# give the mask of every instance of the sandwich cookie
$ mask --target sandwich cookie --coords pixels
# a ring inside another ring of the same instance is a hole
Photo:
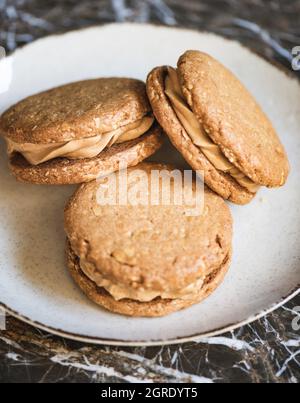
[[[270,121],[253,97],[238,79],[226,68],[216,60],[207,54],[197,51],[188,51],[179,60],[177,69],[167,66],[155,68],[149,75],[147,81],[147,92],[156,118],[175,146],[194,170],[201,170],[204,174],[205,183],[223,198],[238,204],[245,204],[251,201],[261,186],[272,187],[278,187],[284,185],[287,179],[289,171],[289,165],[286,153]]]
[[[73,278],[86,295],[96,303],[111,311],[130,316],[156,317],[163,316],[198,303],[211,294],[222,281],[229,267],[232,251],[232,219],[230,211],[223,199],[206,188],[202,190],[202,207],[197,214],[191,214],[191,208],[198,192],[195,180],[191,182],[191,198],[187,198],[182,204],[174,202],[175,185],[172,181],[170,187],[162,180],[157,190],[159,197],[154,200],[160,201],[150,204],[99,204],[99,191],[108,185],[101,180],[81,185],[71,199],[65,209],[65,228],[68,238],[66,251],[68,267]],[[144,163],[128,170],[127,179],[122,191],[128,194],[135,189],[148,198],[153,194],[152,178],[153,172],[163,172],[172,175],[173,168],[167,165],[152,163]],[[170,189],[170,203],[162,202],[162,197]],[[116,177],[116,182],[120,182],[120,176],[123,172],[110,175]],[[117,198],[120,199],[120,187],[116,186]]]
[[[4,137],[7,143],[11,170],[19,181],[37,184],[73,184],[87,182],[119,169],[120,162],[127,166],[134,166],[157,151],[162,144],[160,128],[155,123],[147,97],[144,83],[135,79],[119,78],[102,78],[68,84],[30,97],[13,106],[3,114],[0,120],[0,132]]]

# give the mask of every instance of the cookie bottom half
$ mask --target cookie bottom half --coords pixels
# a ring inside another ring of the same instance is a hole
[[[99,287],[83,273],[80,267],[79,258],[75,255],[68,241],[66,249],[67,264],[72,277],[76,283],[87,296],[92,301],[110,311],[121,314],[134,317],[161,317],[183,309],[202,301],[210,295],[222,282],[228,270],[231,260],[231,250],[228,254],[222,264],[221,267],[209,274],[205,279],[203,285],[193,297],[193,299],[167,299],[157,298],[149,302],[141,302],[129,299],[123,299],[119,301],[115,300],[104,288]]]
[[[203,172],[206,185],[223,198],[239,205],[244,205],[250,203],[257,194],[250,192],[227,173],[217,170],[204,154],[199,147],[195,145],[180,122],[176,114],[165,93],[165,81],[167,73],[167,67],[158,67],[149,74],[147,81],[147,92],[156,118],[174,146],[193,169]]]
[[[84,159],[70,160],[66,158],[59,158],[34,166],[28,163],[21,154],[15,154],[10,160],[10,168],[13,174],[19,182],[46,185],[61,185],[86,183],[119,170],[119,165],[120,161],[130,167],[138,164],[156,152],[163,145],[162,133],[160,128],[157,126],[150,130],[140,138],[120,144],[116,144],[108,148],[96,157],[89,159]]]

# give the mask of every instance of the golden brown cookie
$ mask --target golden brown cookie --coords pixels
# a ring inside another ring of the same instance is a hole
[[[123,78],[102,78],[68,84],[27,98],[13,106],[2,115],[0,121],[0,132],[7,141],[11,169],[17,179],[23,182],[42,184],[69,184],[80,183],[95,179],[103,173],[108,173],[118,169],[119,162],[125,162],[130,166],[134,165],[156,152],[161,147],[161,131],[155,123],[146,93],[145,84],[138,80]]]
[[[70,200],[65,210],[65,227],[68,239],[67,251],[69,268],[75,280],[91,299],[110,310],[132,316],[161,316],[188,306],[198,302],[210,294],[222,280],[228,268],[231,256],[232,244],[232,219],[229,209],[222,199],[208,189],[203,189],[200,208],[195,215],[190,214],[193,204],[184,199],[182,204],[173,202],[176,186],[171,184],[171,202],[166,204],[159,198],[159,203],[141,205],[123,204],[107,205],[99,204],[99,192],[108,187],[105,178],[82,185]],[[151,163],[144,163],[128,170],[126,189],[128,195],[137,186],[140,193],[148,196],[152,193],[151,182],[153,171],[169,175],[175,172],[171,166]],[[159,195],[166,194],[167,186],[162,180]],[[193,197],[200,192],[194,179],[192,190]],[[121,182],[120,172],[116,174],[116,183]],[[121,188],[116,186],[117,198]]]
[[[275,187],[281,186],[286,182],[289,171],[289,163],[284,149],[271,123],[253,97],[236,77],[215,59],[204,53],[197,51],[188,51],[179,59],[177,70],[167,67],[158,67],[149,74],[147,81],[147,92],[156,118],[173,143],[193,169],[203,171],[206,184],[224,198],[238,204],[246,204],[252,200],[260,186]]]

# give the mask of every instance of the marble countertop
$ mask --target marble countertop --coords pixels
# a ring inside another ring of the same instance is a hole
[[[230,333],[200,341],[171,346],[157,347],[122,348],[88,345],[56,337],[29,326],[11,317],[7,318],[7,330],[0,332],[0,382],[133,382],[137,381],[154,382],[285,382],[298,383],[300,379],[300,331],[293,330],[300,321],[300,294],[294,300],[260,320]],[[240,41],[270,60],[275,60],[291,70],[291,49],[300,44],[300,0],[276,0],[272,1],[252,0],[201,1],[159,0],[88,0],[83,2],[46,0],[0,0],[0,44],[9,52],[40,37],[82,27],[116,21],[152,22],[174,26],[181,26],[211,31]]]

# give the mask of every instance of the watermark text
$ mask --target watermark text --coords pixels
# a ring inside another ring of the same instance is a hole
[[[120,171],[98,179],[97,202],[98,206],[117,206],[183,206],[185,216],[198,216],[202,215],[204,208],[204,183],[202,179],[204,175],[202,171],[198,171],[196,176],[192,170],[183,171],[176,169],[172,170],[166,169],[152,169],[151,172],[136,168],[134,169],[128,169],[123,167]]]
[[[6,314],[5,310],[1,307],[0,308],[0,331],[2,330],[6,330]]]
[[[292,328],[293,330],[298,332],[300,329],[300,306],[296,306],[294,309],[295,313],[296,313],[296,317],[293,319],[292,324]]]
[[[295,71],[300,71],[300,46],[295,46],[292,50],[292,69]]]
[[[6,53],[5,49],[1,46],[0,47],[0,60],[6,57]]]

